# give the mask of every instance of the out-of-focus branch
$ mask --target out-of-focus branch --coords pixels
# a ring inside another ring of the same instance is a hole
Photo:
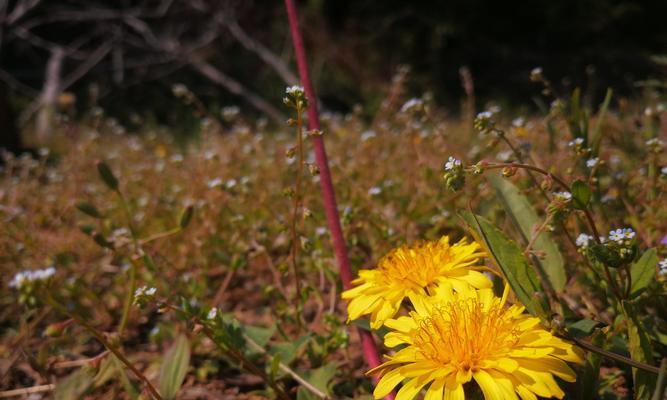
[[[227,14],[216,18],[219,24],[227,29],[237,41],[243,45],[248,50],[254,53],[267,64],[273,68],[276,72],[287,84],[292,85],[298,84],[299,80],[296,76],[282,60],[275,54],[261,43],[250,37],[240,26],[234,18]]]
[[[240,83],[205,61],[200,59],[194,59],[190,64],[193,69],[217,84],[223,87],[230,92],[243,98],[256,108],[266,114],[280,124],[285,122],[285,116],[272,105],[245,87]]]
[[[7,25],[12,25],[31,10],[39,4],[41,0],[24,0],[18,2],[12,11],[7,18]]]

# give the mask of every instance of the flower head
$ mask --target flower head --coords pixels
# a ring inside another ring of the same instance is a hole
[[[449,237],[445,236],[437,241],[420,242],[411,246],[403,246],[393,250],[379,261],[378,268],[359,271],[359,277],[351,283],[359,285],[342,293],[343,298],[349,300],[348,308],[349,320],[354,320],[365,314],[371,314],[371,328],[376,329],[382,326],[385,320],[394,316],[405,298],[415,299],[433,293],[437,287],[442,286],[460,291],[472,288],[489,288],[493,285],[485,275],[473,269],[475,265],[485,254],[477,242],[469,243],[465,238],[452,246],[449,242]]]
[[[571,344],[555,336],[540,326],[540,320],[523,313],[524,307],[516,305],[505,307],[505,296],[501,299],[494,296],[491,289],[474,290],[457,292],[444,288],[439,288],[434,296],[420,299],[413,303],[415,310],[408,315],[386,321],[386,326],[393,330],[385,336],[385,343],[388,347],[405,346],[386,362],[370,372],[384,372],[373,394],[376,399],[382,398],[401,382],[405,381],[397,395],[397,400],[411,400],[427,385],[426,399],[465,399],[464,384],[474,380],[487,399],[536,399],[537,396],[563,398],[565,393],[559,388],[554,376],[569,382],[575,381],[576,375],[566,362],[583,362],[580,351]]]
[[[583,233],[582,233],[577,237],[576,241],[576,245],[581,248],[585,248],[589,246],[589,245],[594,239],[594,237],[590,235]]]

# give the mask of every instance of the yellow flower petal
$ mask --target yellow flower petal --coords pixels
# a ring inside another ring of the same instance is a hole
[[[373,395],[375,399],[380,399],[384,397],[392,391],[404,378],[401,374],[399,369],[394,369],[388,373],[383,376],[378,383],[374,390]]]

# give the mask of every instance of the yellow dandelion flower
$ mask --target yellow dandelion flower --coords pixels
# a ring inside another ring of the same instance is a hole
[[[477,242],[469,243],[465,238],[451,246],[449,242],[449,237],[445,236],[437,241],[420,242],[411,246],[403,246],[393,250],[381,259],[376,269],[359,271],[359,277],[352,282],[357,286],[342,293],[342,298],[349,300],[348,309],[348,320],[354,320],[365,314],[371,314],[371,327],[376,330],[383,325],[384,321],[396,315],[403,300],[407,297],[413,300],[419,297],[432,294],[436,287],[444,286],[459,291],[475,288],[490,288],[493,284],[484,274],[474,269],[476,264],[485,254]]]
[[[474,380],[483,393],[486,400],[533,400],[539,397],[563,399],[564,394],[553,376],[569,382],[575,381],[576,375],[566,362],[583,363],[580,349],[552,334],[540,326],[540,320],[523,313],[524,307],[516,305],[504,307],[506,295],[501,299],[494,296],[491,289],[457,292],[439,288],[435,296],[418,300],[414,305],[416,309],[408,315],[386,321],[385,325],[393,330],[385,336],[385,343],[389,348],[407,344],[386,362],[368,373],[384,372],[374,392],[374,398],[379,399],[390,393],[400,382],[405,381],[397,395],[397,400],[411,400],[427,385],[425,400],[465,400],[464,384]]]

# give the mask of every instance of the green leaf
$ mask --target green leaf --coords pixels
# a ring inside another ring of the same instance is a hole
[[[190,344],[186,335],[180,335],[165,355],[161,367],[159,377],[159,392],[165,400],[170,400],[175,399],[184,379],[190,363]]]
[[[330,389],[330,383],[338,370],[338,364],[334,362],[331,362],[319,368],[305,372],[301,374],[303,378],[315,387],[327,395],[331,395],[332,393]],[[299,391],[303,390],[307,392],[307,395],[313,396],[312,394],[302,387]],[[310,397],[306,396],[301,398],[309,399]]]
[[[281,361],[280,354],[277,354],[271,358],[270,371],[269,377],[270,375],[271,380],[275,380],[278,372],[279,372],[279,368]]]
[[[631,277],[632,279],[631,296],[634,297],[639,294],[645,288],[655,279],[655,267],[658,262],[658,257],[655,249],[653,248],[644,252],[640,259],[631,266]]]
[[[181,215],[179,224],[180,228],[181,229],[185,229],[189,224],[192,218],[194,212],[194,208],[192,205],[188,205],[183,211]]]
[[[592,132],[591,137],[591,146],[590,146],[593,150],[593,155],[596,156],[598,155],[602,137],[602,128],[605,117],[614,91],[610,88],[608,88],[603,102],[598,113],[596,124]]]
[[[590,187],[584,182],[580,180],[575,180],[571,186],[571,191],[573,202],[574,208],[581,210],[585,210],[590,202],[592,194]]]
[[[156,272],[157,271],[157,267],[154,262],[153,258],[148,254],[144,254],[142,257],[142,261],[145,266],[152,272]]]
[[[501,201],[506,212],[512,219],[520,231],[526,243],[528,243],[534,232],[534,228],[541,223],[536,212],[526,197],[519,190],[516,186],[509,181],[497,175],[489,175],[487,178],[496,191]],[[539,264],[541,271],[555,291],[560,292],[564,290],[567,279],[565,270],[563,257],[559,250],[557,245],[546,231],[541,231],[533,244],[533,249],[538,250],[546,255],[543,259],[536,258],[537,263]]]
[[[535,272],[529,264],[517,244],[505,235],[486,219],[465,211],[462,216],[479,239],[485,244],[488,251],[506,278],[517,297],[531,314],[540,317],[545,317],[550,309],[543,290]]]
[[[626,320],[628,332],[628,344],[631,357],[633,360],[653,365],[654,363],[651,344],[647,333],[637,313],[633,303],[625,300],[622,303],[622,310]],[[635,368],[632,368],[632,373],[634,384],[635,399],[649,399],[654,391],[656,384],[656,377],[653,373]]]
[[[99,175],[102,180],[111,190],[118,191],[118,186],[119,184],[117,179],[114,175],[111,170],[106,163],[102,161],[98,161],[96,164]]]
[[[587,318],[585,318],[570,324],[567,324],[567,329],[569,333],[573,336],[577,338],[586,337],[590,335],[595,329],[601,325],[601,323]]]
[[[76,371],[57,383],[54,395],[54,400],[71,400],[84,398],[84,396],[93,385],[95,373],[89,367],[83,367]]]
[[[88,202],[83,201],[77,203],[76,206],[77,209],[85,214],[94,218],[100,219],[104,218],[104,217],[98,209],[92,204]]]
[[[242,326],[243,333],[262,348],[266,347],[266,346],[276,330],[275,324],[267,328],[266,327],[252,326]],[[248,351],[251,353],[257,353],[254,351]]]
[[[304,345],[310,340],[312,334],[308,333],[301,336],[295,340],[290,342],[278,343],[271,347],[270,353],[280,358],[283,364],[288,365],[297,357],[299,352]]]

